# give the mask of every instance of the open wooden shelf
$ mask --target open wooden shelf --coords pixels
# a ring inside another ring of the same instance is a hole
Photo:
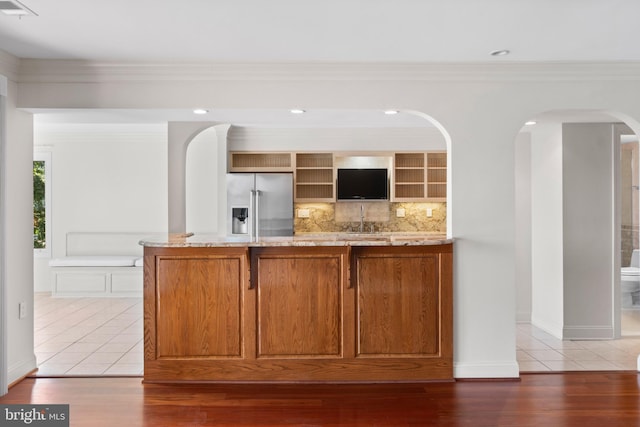
[[[427,155],[427,198],[436,201],[446,201],[447,189],[447,152],[429,152]]]
[[[292,172],[292,153],[277,153],[273,152],[263,153],[241,152],[230,152],[229,167],[230,172]]]
[[[335,202],[334,189],[335,176],[334,172],[333,153],[296,153],[295,158],[295,201],[300,202]]]
[[[409,201],[413,202],[426,201],[446,201],[447,169],[447,157],[446,152],[415,152],[413,153],[395,153],[394,160],[394,201]]]
[[[425,153],[396,153],[394,160],[394,200],[399,201],[413,201],[420,200],[425,198]]]

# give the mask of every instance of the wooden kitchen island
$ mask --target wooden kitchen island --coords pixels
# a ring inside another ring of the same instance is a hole
[[[210,381],[215,382],[375,382],[453,380],[452,275],[453,243],[442,236],[425,235],[367,235],[329,234],[261,239],[255,242],[203,236],[169,236],[165,239],[141,242],[144,246],[144,382]]]

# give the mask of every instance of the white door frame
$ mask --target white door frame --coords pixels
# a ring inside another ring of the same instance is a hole
[[[625,125],[614,124],[612,132],[612,170],[613,174],[612,179],[613,186],[612,193],[612,229],[613,267],[612,287],[613,301],[612,313],[613,315],[613,339],[617,339],[621,338],[621,293],[620,282],[621,260],[621,192],[621,143],[622,127],[628,129],[627,133],[632,130]]]
[[[622,311],[621,292],[621,277],[620,273],[621,269],[621,228],[622,194],[621,171],[621,139],[623,135],[636,135],[632,128],[624,122],[614,124],[612,137],[613,141],[613,181],[614,185],[612,202],[613,210],[613,244],[614,254],[613,259],[614,263],[613,270],[614,276],[612,280],[613,286],[613,312],[614,339],[620,339],[622,336],[621,315]],[[636,205],[635,209],[640,208]]]

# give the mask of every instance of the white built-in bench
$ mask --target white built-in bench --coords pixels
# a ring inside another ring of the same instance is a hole
[[[143,282],[143,249],[139,244],[139,240],[151,237],[159,233],[99,232],[69,232],[66,237],[66,256],[50,260],[52,283],[52,296],[142,296]]]

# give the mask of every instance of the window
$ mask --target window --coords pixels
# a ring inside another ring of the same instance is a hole
[[[51,206],[51,181],[50,177],[51,161],[51,153],[47,152],[35,152],[33,163],[33,239],[34,255],[38,256],[47,257],[51,254],[50,234],[51,226],[50,216]]]

